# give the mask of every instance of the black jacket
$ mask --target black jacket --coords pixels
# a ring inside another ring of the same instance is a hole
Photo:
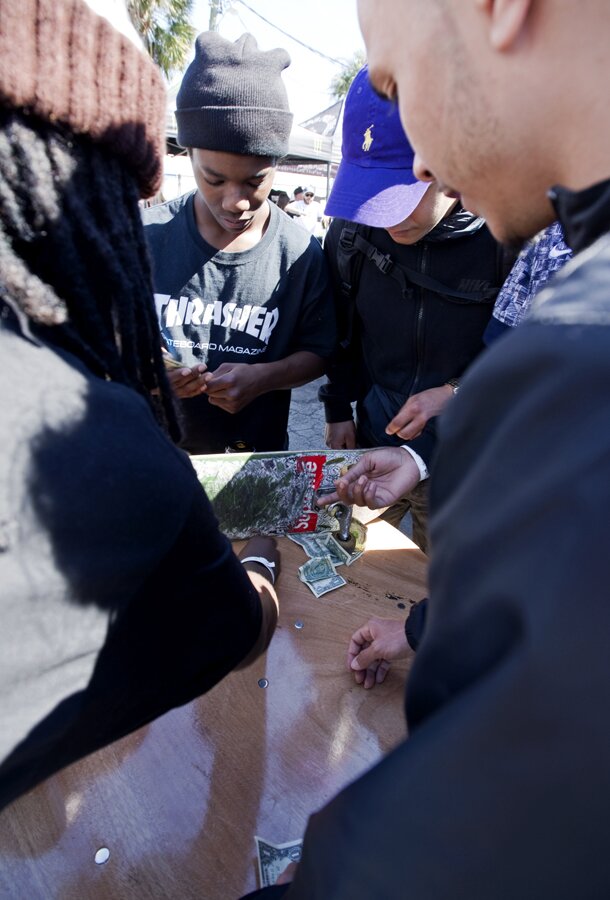
[[[351,401],[357,401],[358,440],[361,446],[396,445],[405,441],[384,434],[388,422],[412,394],[444,384],[448,379],[460,378],[483,347],[482,336],[492,312],[494,301],[508,271],[504,254],[482,220],[461,209],[443,221],[423,239],[411,246],[396,244],[384,229],[358,226],[353,242],[349,230],[355,229],[343,220],[333,221],[324,244],[329,264],[339,327],[339,346],[327,371],[329,382],[320,389],[319,396],[324,403],[327,423],[352,419]],[[436,439],[433,419],[420,437],[408,443],[428,462]]]
[[[529,319],[475,361],[456,400],[442,418],[431,496],[431,544],[430,599],[426,631],[409,678],[406,705],[410,738],[310,820],[295,881],[285,895],[292,900],[403,900],[594,900],[610,897],[608,842],[610,798],[610,626],[608,529],[610,502],[610,234],[610,182],[577,195],[556,191],[556,208],[575,257],[535,299]]]
[[[176,449],[158,427],[145,400],[129,387],[97,378],[76,357],[26,336],[12,310],[0,300],[0,437],[2,445],[0,463],[0,809],[52,773],[207,691],[240,662],[252,647],[261,629],[261,603],[227,539],[219,533],[215,516],[185,453]]]

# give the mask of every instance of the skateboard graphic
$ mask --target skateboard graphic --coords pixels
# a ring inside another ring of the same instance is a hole
[[[316,500],[321,494],[332,491],[335,480],[360,458],[363,450],[284,451],[267,453],[232,453],[196,456],[190,457],[198,478],[207,493],[219,522],[220,529],[231,539],[247,538],[255,534],[274,535],[331,531],[339,533],[344,541],[348,542],[351,523],[351,508],[339,503],[323,508],[316,506]]]

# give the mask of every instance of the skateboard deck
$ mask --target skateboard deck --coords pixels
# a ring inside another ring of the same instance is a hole
[[[325,510],[316,507],[314,494],[321,489],[331,488],[337,478],[359,459],[363,450],[316,450],[312,451],[284,451],[268,453],[233,453],[193,456],[191,460],[198,477],[210,500],[222,531],[231,539],[248,538],[255,534],[272,535],[338,530],[337,520]]]

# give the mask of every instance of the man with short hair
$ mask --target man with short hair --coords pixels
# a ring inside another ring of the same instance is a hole
[[[226,449],[267,451],[286,449],[290,389],[319,377],[334,341],[334,315],[325,264],[319,246],[269,200],[278,158],[286,153],[292,120],[281,72],[290,62],[285,50],[260,51],[253,36],[245,34],[233,44],[212,31],[197,38],[195,57],[184,76],[178,95],[176,117],[180,144],[188,148],[197,185],[197,191],[143,212],[153,262],[156,304],[163,338],[174,366],[169,372],[170,383],[181,402],[184,448],[191,453],[221,452]]]
[[[567,900],[610,897],[607,826],[610,803],[610,653],[608,521],[610,502],[610,116],[608,105],[610,4],[602,0],[358,0],[372,81],[378,90],[396,99],[416,153],[415,171],[421,179],[433,179],[483,216],[498,239],[521,242],[558,219],[575,256],[534,300],[527,319],[476,360],[443,418],[431,489],[430,611],[407,687],[408,740],[311,819],[295,879],[286,895],[291,900],[378,898],[517,900]],[[339,493],[373,503],[397,490],[412,460],[400,447],[371,452],[345,479]]]

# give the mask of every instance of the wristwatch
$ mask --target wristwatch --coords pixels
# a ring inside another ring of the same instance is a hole
[[[450,379],[445,382],[445,384],[451,387],[454,395],[458,392],[460,385],[459,381],[456,379]]]

